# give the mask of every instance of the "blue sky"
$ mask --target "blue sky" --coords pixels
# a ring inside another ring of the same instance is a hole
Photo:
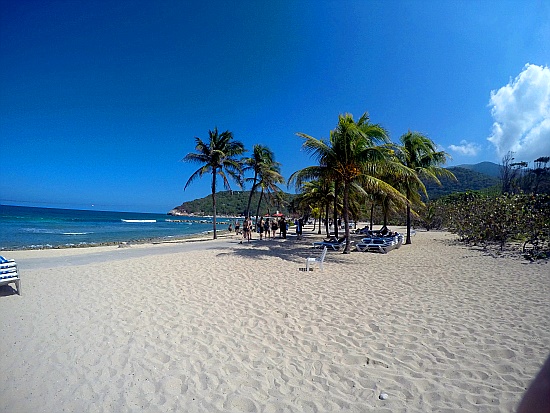
[[[487,161],[499,162],[508,150],[514,150],[518,159],[529,161],[550,153],[550,3],[546,1],[283,1],[40,1],[0,0],[0,143],[3,150],[0,171],[0,202],[6,204],[131,211],[164,212],[185,201],[210,194],[209,179],[197,180],[184,192],[184,184],[197,166],[180,162],[194,147],[194,136],[207,139],[209,129],[229,130],[249,149],[258,142],[272,148],[285,176],[313,163],[301,149],[302,140],[295,135],[298,131],[320,138],[328,136],[341,113],[351,113],[357,118],[367,110],[373,122],[382,124],[395,142],[409,129],[425,133],[453,157],[449,165]]]

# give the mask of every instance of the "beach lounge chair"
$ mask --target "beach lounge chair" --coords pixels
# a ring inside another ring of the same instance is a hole
[[[356,250],[363,252],[380,252],[385,254],[392,250],[392,249],[397,248],[398,242],[390,238],[364,238],[361,242],[356,244]]]
[[[345,237],[342,237],[338,239],[332,239],[328,241],[314,242],[313,245],[314,248],[323,248],[325,247],[330,248],[335,251],[339,250],[341,247],[345,245],[346,239]]]
[[[310,267],[310,264],[315,264],[315,263],[319,264],[321,271],[323,271],[323,264],[327,251],[327,247],[325,246],[320,256],[318,257],[308,257],[306,260],[306,271],[309,271]]]
[[[0,286],[9,284],[10,283],[15,283],[17,290],[18,294],[21,295],[20,278],[18,272],[17,265],[14,260],[8,260],[3,257],[0,257]]]

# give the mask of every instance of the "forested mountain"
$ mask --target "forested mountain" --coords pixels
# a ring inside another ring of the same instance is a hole
[[[244,215],[248,203],[249,191],[220,191],[216,195],[217,214],[221,215],[234,216]],[[168,214],[173,215],[186,215],[190,214],[203,215],[212,215],[212,197],[209,195],[205,197],[186,202],[170,211]],[[267,213],[272,214],[278,211],[288,214],[288,208],[293,198],[297,195],[284,193],[283,199],[279,201],[272,199],[268,202],[265,198],[274,197],[264,195],[260,212],[260,216]],[[251,215],[255,216],[259,198],[259,193],[255,193],[252,198],[251,207]]]
[[[467,164],[457,165],[453,168],[461,168],[470,170],[496,178],[500,178],[502,167],[501,165],[496,164],[492,162],[483,162],[476,164]]]
[[[458,180],[454,181],[449,179],[441,179],[441,186],[431,182],[425,184],[428,193],[429,199],[433,200],[446,195],[456,192],[462,192],[487,189],[488,188],[498,185],[500,181],[498,178],[474,171],[476,170],[459,167],[451,167],[447,169],[452,172]]]

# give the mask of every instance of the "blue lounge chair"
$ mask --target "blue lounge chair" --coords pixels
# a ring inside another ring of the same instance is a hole
[[[398,248],[402,245],[402,236],[399,234],[391,237],[375,237],[363,238],[360,242],[356,244],[356,249],[362,252],[366,251],[371,252],[376,252],[387,253],[393,249]]]
[[[18,272],[17,265],[14,260],[9,260],[4,258],[0,256],[0,286],[9,284],[10,283],[15,283],[17,290],[18,294],[21,295],[20,278]]]

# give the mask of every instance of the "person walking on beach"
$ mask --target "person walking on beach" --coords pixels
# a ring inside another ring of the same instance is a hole
[[[240,234],[240,221],[236,220],[235,223],[235,234],[238,235]]]
[[[242,235],[243,239],[248,241],[250,240],[249,235],[248,219],[246,217],[243,221]],[[239,242],[242,243],[242,242],[243,241]]]
[[[263,240],[264,225],[263,218],[261,218],[258,224],[258,229],[260,240]]]
[[[277,220],[275,219],[273,219],[271,223],[272,239],[274,239],[275,238],[278,227]]]
[[[282,217],[279,223],[281,237],[284,239],[286,239],[287,226],[286,221],[284,217]]]
[[[303,222],[302,218],[300,218],[295,220],[296,230],[297,240],[300,240],[302,237],[302,232]]]
[[[264,226],[265,238],[267,241],[270,237],[270,225],[269,218],[266,218],[266,219],[263,225]]]
[[[249,243],[252,238],[252,232],[253,230],[251,217],[248,217],[246,221],[247,225],[247,239]]]

